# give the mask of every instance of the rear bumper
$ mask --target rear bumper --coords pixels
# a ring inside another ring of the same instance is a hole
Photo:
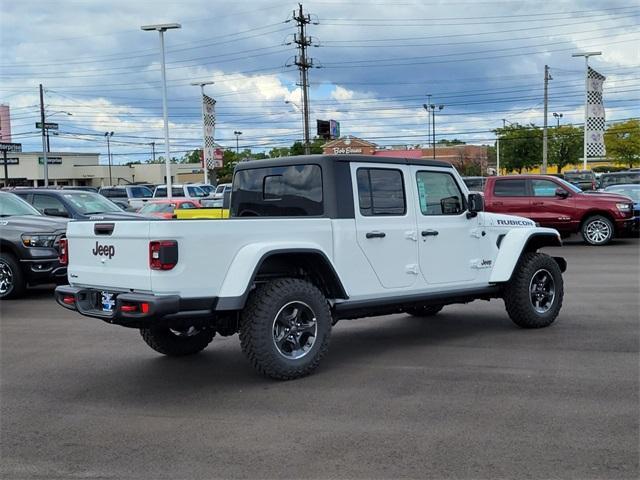
[[[82,315],[102,320],[108,323],[134,328],[147,328],[155,326],[172,327],[179,327],[210,323],[214,318],[214,313],[217,302],[217,297],[206,297],[185,299],[175,295],[158,296],[150,294],[120,292],[113,292],[115,296],[115,304],[111,312],[105,312],[100,308],[101,290],[82,288],[66,285],[57,287],[55,291],[55,298],[57,303],[65,308],[76,311]],[[123,311],[122,306],[139,305],[138,311]]]

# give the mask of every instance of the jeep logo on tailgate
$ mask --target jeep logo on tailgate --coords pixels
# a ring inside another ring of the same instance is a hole
[[[110,260],[115,254],[115,247],[112,245],[100,245],[97,240],[96,244],[92,252],[94,256],[107,256]]]

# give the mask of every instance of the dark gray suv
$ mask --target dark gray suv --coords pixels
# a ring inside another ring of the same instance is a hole
[[[66,283],[67,275],[66,266],[61,264],[59,258],[60,240],[64,237],[68,220],[64,219],[44,216],[29,204],[12,193],[0,191],[0,300],[17,297],[24,293],[26,286],[47,283]]]

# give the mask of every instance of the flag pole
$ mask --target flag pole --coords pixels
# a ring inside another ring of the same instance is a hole
[[[585,82],[584,105],[584,121],[583,152],[583,170],[587,170],[587,163],[588,153],[587,149],[588,137],[588,91],[589,83],[588,79],[589,69],[589,65],[588,61],[590,56],[601,55],[602,52],[586,52],[573,54],[572,53],[572,57],[579,57],[583,56],[585,59]]]

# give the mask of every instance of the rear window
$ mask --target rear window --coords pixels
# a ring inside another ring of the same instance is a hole
[[[322,171],[319,165],[295,165],[289,166],[243,170],[237,172],[234,177],[231,204],[230,215],[235,217],[248,216],[318,216],[323,215]]]
[[[172,187],[172,197],[176,198],[177,197],[184,197],[184,191],[182,187]],[[166,191],[166,187],[158,187],[155,192],[154,197],[159,198],[164,198],[167,196]]]
[[[494,187],[494,196],[514,197],[527,196],[526,185],[526,180],[522,179],[506,179],[502,180],[496,180]]]
[[[129,187],[129,191],[132,198],[150,198],[153,196],[153,192],[148,188],[143,186],[138,186],[140,187]]]
[[[203,197],[207,196],[207,194],[201,187],[195,186],[188,186],[187,189],[188,193],[190,197]]]
[[[171,203],[165,203],[157,204],[149,203],[140,209],[138,213],[142,214],[157,213],[173,213],[175,204]]]
[[[583,172],[575,173],[577,172],[570,173],[572,172],[567,172],[564,174],[564,178],[569,181],[591,181],[595,178],[595,174],[594,174],[590,172]]]
[[[623,173],[609,174],[603,174],[600,179],[600,187],[603,188],[613,185],[630,184],[640,184],[640,172],[621,172]]]
[[[98,192],[102,195],[108,198],[128,198],[126,190],[122,188],[103,188]]]

